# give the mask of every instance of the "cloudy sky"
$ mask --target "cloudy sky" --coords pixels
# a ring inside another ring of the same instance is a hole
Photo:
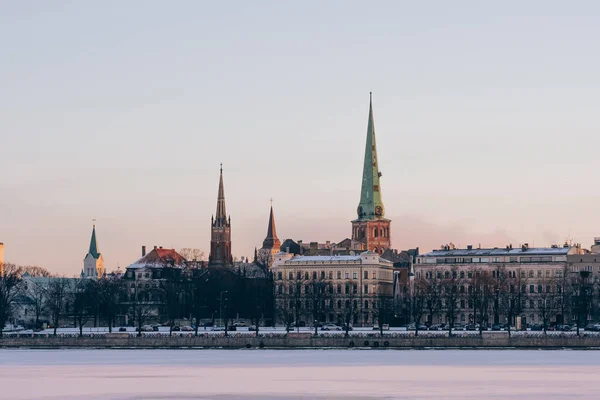
[[[0,1],[0,87],[0,241],[5,243],[7,260],[22,264],[37,264],[70,276],[80,271],[90,238],[92,218],[96,218],[100,248],[108,269],[123,268],[138,258],[141,245],[209,249],[210,217],[215,212],[219,165],[223,162],[227,205],[232,220],[234,256],[249,256],[265,237],[270,197],[274,202],[279,238],[338,241],[349,236],[359,197],[370,90],[373,94],[383,198],[397,248],[420,247],[422,253],[445,243],[503,246],[509,242],[548,245],[570,238],[587,246],[598,234],[600,187],[596,184],[600,90],[600,3],[593,1],[452,1],[252,1],[129,1]]]

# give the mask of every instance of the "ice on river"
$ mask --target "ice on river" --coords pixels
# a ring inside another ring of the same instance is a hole
[[[364,399],[548,399],[597,398],[600,391],[600,353],[595,351],[437,350],[250,350],[6,350],[0,350],[0,399],[84,399],[88,400],[111,399],[127,400],[154,399],[349,399],[353,400]]]

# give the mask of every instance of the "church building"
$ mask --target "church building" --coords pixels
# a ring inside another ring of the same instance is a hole
[[[104,274],[104,262],[103,257],[99,250],[96,237],[95,224],[93,227],[90,243],[89,250],[84,259],[84,265],[82,273],[82,277],[93,279],[97,279],[101,278]]]
[[[216,215],[211,218],[211,242],[209,258],[209,265],[229,265],[233,263],[231,248],[231,219],[226,214],[226,210],[223,179],[223,170],[221,164],[218,192]]]

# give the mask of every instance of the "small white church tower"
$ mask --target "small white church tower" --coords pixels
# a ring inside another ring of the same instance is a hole
[[[98,248],[95,229],[95,224],[94,224],[90,243],[89,250],[84,259],[84,266],[82,276],[86,278],[97,279],[101,278],[104,274],[104,261],[101,253],[99,253]]]

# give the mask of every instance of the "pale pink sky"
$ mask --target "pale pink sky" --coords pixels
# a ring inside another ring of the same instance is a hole
[[[359,196],[370,90],[373,94],[383,198],[392,225],[394,246],[401,249],[418,246],[425,252],[445,243],[503,246],[509,242],[551,245],[570,237],[588,247],[598,230],[600,187],[594,184],[597,162],[600,54],[595,50],[600,32],[600,6],[597,2],[509,1],[497,5],[469,1],[426,3],[381,1],[368,8],[360,1],[281,3],[264,2],[215,4],[182,1],[170,6],[162,2],[20,2],[4,4],[0,20],[2,90],[0,96],[0,241],[5,243],[7,260],[22,264],[37,264],[70,276],[79,272],[88,246],[92,218],[97,218],[99,244],[109,271],[137,260],[141,245],[209,249],[210,217],[215,212],[219,164],[223,161],[228,212],[232,215],[234,256],[250,256],[265,236],[270,200],[273,196],[279,238],[338,241],[349,236]]]

